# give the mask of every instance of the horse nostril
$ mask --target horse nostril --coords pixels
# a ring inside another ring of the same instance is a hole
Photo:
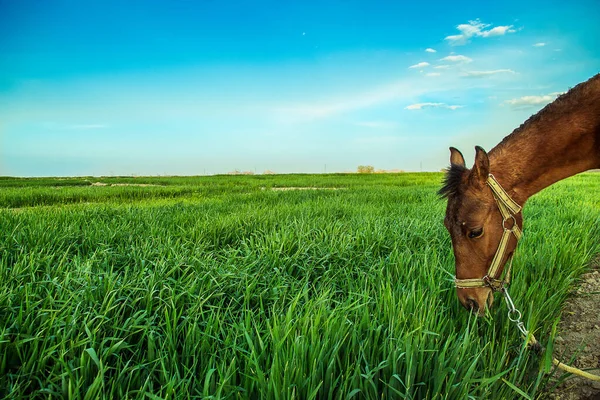
[[[478,302],[471,298],[468,298],[466,304],[466,308],[470,311],[474,312],[478,312],[479,311],[479,307]]]

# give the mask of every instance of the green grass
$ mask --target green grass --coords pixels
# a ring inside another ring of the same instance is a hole
[[[453,259],[449,237],[442,225],[445,203],[436,197],[442,174],[231,176],[180,178],[97,178],[56,180],[0,178],[0,398],[138,399],[207,398],[329,399],[368,398],[441,399],[538,397],[546,386],[545,360],[526,351],[515,327],[508,320],[500,298],[491,318],[474,318],[459,306],[452,283]],[[593,255],[600,251],[600,174],[584,174],[559,183],[531,199],[525,207],[525,235],[514,263],[515,275],[511,292],[529,327],[545,345],[549,344],[563,301]],[[270,187],[336,187],[344,190],[272,191]],[[160,186],[89,186],[96,181],[107,183],[148,183]]]

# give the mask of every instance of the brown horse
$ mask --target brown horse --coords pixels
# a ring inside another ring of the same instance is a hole
[[[457,149],[451,147],[450,165],[439,193],[448,199],[444,223],[451,236],[455,259],[457,295],[460,301],[467,309],[483,314],[486,306],[491,307],[493,302],[492,291],[502,289],[508,277],[502,278],[503,269],[516,247],[523,223],[521,208],[532,195],[560,180],[590,169],[600,168],[600,73],[587,81],[576,86],[545,107],[514,131],[488,153],[477,146],[474,166],[470,170],[466,168],[463,156]]]

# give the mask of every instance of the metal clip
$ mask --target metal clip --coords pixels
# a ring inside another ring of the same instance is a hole
[[[510,296],[508,291],[506,287],[503,287],[501,290],[503,294],[507,304],[509,310],[508,313],[508,317],[511,322],[515,323],[520,332],[527,338],[529,333],[525,327],[524,323],[521,320],[522,315],[520,311],[516,308],[511,297]]]

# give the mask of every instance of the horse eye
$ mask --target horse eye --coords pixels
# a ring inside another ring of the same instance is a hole
[[[468,237],[472,239],[477,238],[482,236],[484,231],[483,228],[479,228],[473,230],[468,233]]]

